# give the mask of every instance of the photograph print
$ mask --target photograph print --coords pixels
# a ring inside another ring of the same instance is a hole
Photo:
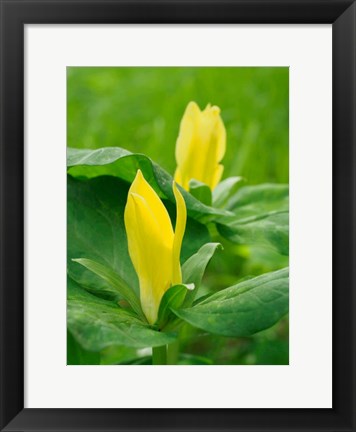
[[[289,69],[285,67],[67,67],[67,365],[289,365]]]

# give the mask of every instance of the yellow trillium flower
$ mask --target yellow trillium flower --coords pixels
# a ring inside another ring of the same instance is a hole
[[[226,146],[226,133],[224,125],[220,115],[220,108],[216,106],[212,106],[208,104],[204,111],[201,111],[198,105],[194,102],[190,102],[187,107],[181,121],[179,134],[176,145],[176,154],[177,168],[175,174],[175,181],[188,191],[189,189],[189,181],[194,179],[206,184],[213,190],[220,180],[224,169],[223,165],[219,164],[225,154]]]
[[[180,252],[186,224],[187,215],[185,202],[175,183],[173,181],[173,190],[176,202],[176,223],[174,232],[167,210],[154,190],[145,179],[142,173],[139,169],[129,190],[127,202],[125,209],[124,218],[128,242],[129,255],[139,279],[140,291],[140,297],[142,309],[149,323],[153,324],[157,318],[159,306],[163,295],[171,286],[182,282],[180,262]]]

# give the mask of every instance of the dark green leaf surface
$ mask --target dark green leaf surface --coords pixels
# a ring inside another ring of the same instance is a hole
[[[175,309],[176,308],[180,308],[182,305],[186,296],[187,292],[194,289],[194,284],[190,285],[178,284],[180,285],[175,285],[169,288],[164,294],[161,300],[158,313],[157,325],[160,329],[164,327],[168,320],[171,313],[171,308]]]
[[[266,214],[243,220],[234,220],[226,221],[226,225],[218,225],[218,230],[222,236],[236,243],[245,245],[258,244],[264,245],[275,248],[281,255],[289,255],[289,212],[285,211]]]
[[[70,277],[94,294],[110,300],[117,300],[122,298],[117,289],[110,283],[98,276],[81,265],[72,261],[73,258],[85,258],[96,262],[108,268],[118,276],[124,283],[133,288],[138,296],[139,290],[137,277],[128,254],[127,241],[123,215],[126,203],[129,184],[115,177],[109,176],[104,176],[86,180],[74,179],[68,175],[68,199],[67,214],[68,220],[67,239],[68,270]],[[188,218],[180,257],[184,260],[193,254],[205,243],[209,240],[207,228],[195,220]]]
[[[89,365],[100,364],[100,352],[93,352],[83,349],[81,345],[76,341],[69,331],[67,331],[67,365]]]
[[[260,244],[272,247],[285,256],[289,254],[289,190],[288,185],[262,184],[262,185],[242,187],[230,200],[227,207],[229,210],[234,212],[234,216],[230,216],[221,218],[217,226],[220,234],[232,241],[239,244]]]
[[[213,194],[214,205],[218,207],[225,206],[224,210],[204,205],[211,200],[202,184],[193,186],[193,193],[196,197],[180,188],[187,206],[188,214],[194,218],[204,222],[215,220],[218,224],[219,233],[233,242],[241,244],[266,244],[273,247],[281,253],[287,255],[289,250],[288,197],[288,185],[265,184],[256,186],[244,186],[233,197],[241,177],[233,177],[223,181],[216,189]],[[75,176],[93,177],[108,174],[119,177],[129,182],[133,181],[138,169],[141,169],[146,179],[159,194],[168,198],[171,202],[175,203],[172,187],[172,177],[145,155],[131,153],[124,149],[116,147],[108,147],[95,150],[76,149],[68,148],[68,164],[69,172]]]
[[[140,318],[144,318],[144,316],[141,307],[139,298],[130,286],[116,273],[113,270],[106,266],[96,262],[89,259],[82,258],[74,259],[71,260],[80,264],[92,272],[97,275],[105,281],[114,289],[119,293],[121,297],[127,301]]]
[[[126,233],[124,224],[123,215],[127,197],[128,184],[114,177],[101,177],[90,180],[81,181],[68,176],[67,189],[67,241],[68,273],[77,282],[93,293],[114,300],[121,298],[117,290],[110,284],[81,265],[72,261],[73,258],[84,258],[92,260],[111,269],[139,294],[137,277],[128,254]]]
[[[215,334],[226,336],[238,336],[243,337],[252,335],[262,330],[269,328],[283,317],[288,312],[289,300],[289,270],[287,268],[259,276],[240,283],[212,295],[191,308],[175,310],[176,315],[194,326]]]
[[[130,183],[134,180],[138,169],[141,169],[145,178],[160,195],[167,197],[170,201],[175,202],[172,186],[173,179],[168,173],[146,156],[142,154],[133,154],[124,149],[117,147],[107,147],[95,150],[67,148],[67,164],[69,173],[75,177],[94,177],[102,175],[110,175],[118,177]],[[182,188],[179,188],[185,200],[189,215],[198,220],[212,220],[218,216],[227,215],[228,212],[205,205]]]
[[[115,303],[101,299],[83,290],[80,286],[70,279],[68,279],[67,324],[69,330],[75,339],[85,350],[92,351],[99,351],[113,345],[123,345],[137,348],[141,348],[153,346],[160,346],[165,344],[172,343],[175,339],[175,335],[156,331],[144,324],[137,318],[129,312],[122,309]]]
[[[201,247],[197,253],[192,256],[186,261],[182,267],[182,278],[184,283],[194,283],[195,289],[187,293],[185,301],[185,306],[191,305],[196,295],[200,285],[206,268],[210,260],[214,254],[217,249],[223,247],[218,243],[207,243]]]

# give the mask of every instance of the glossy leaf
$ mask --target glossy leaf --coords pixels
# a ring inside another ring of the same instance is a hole
[[[245,245],[258,244],[265,245],[273,248],[283,255],[289,255],[289,220],[288,185],[263,184],[255,186],[246,186],[240,189],[230,200],[227,207],[229,210],[234,212],[233,216],[221,218],[217,226],[221,235],[236,243]]]
[[[209,262],[212,257],[217,249],[222,247],[220,243],[207,243],[201,247],[197,253],[192,256],[186,261],[182,267],[182,277],[184,283],[194,283],[195,289],[187,293],[184,304],[186,307],[192,304],[201,283],[204,273]]]
[[[176,315],[192,325],[214,334],[226,336],[236,336],[243,337],[252,335],[270,327],[282,318],[288,312],[289,272],[287,268],[250,279],[215,293],[191,308],[175,310]]]
[[[102,177],[91,180],[78,180],[68,176],[67,187],[67,258],[68,272],[71,278],[94,294],[112,300],[118,300],[122,298],[112,285],[81,265],[72,261],[72,259],[81,258],[90,259],[111,269],[127,284],[135,290],[136,294],[139,293],[137,277],[128,254],[126,234],[123,219],[123,214],[127,196],[128,184],[113,177]]]
[[[171,202],[175,202],[174,196],[172,190],[172,183],[173,179],[168,173],[146,156],[142,154],[133,154],[124,149],[117,147],[107,147],[94,150],[68,148],[67,153],[67,165],[70,174],[75,177],[85,177],[89,178],[104,175],[110,175],[118,177],[131,183],[134,179],[139,168],[146,179],[161,197],[167,197]],[[205,205],[181,187],[179,187],[185,201],[189,215],[198,220],[211,220],[217,217],[229,214],[228,212]]]
[[[119,293],[122,298],[126,300],[141,319],[144,319],[144,316],[141,307],[139,298],[130,286],[116,273],[113,270],[106,266],[89,259],[81,258],[71,260],[80,264],[101,278],[105,281],[114,289]]]
[[[157,323],[158,328],[162,329],[169,319],[169,317],[171,314],[171,308],[179,308],[182,306],[187,293],[194,290],[194,284],[181,284],[170,287],[165,293],[162,298],[159,309]]]
[[[117,301],[122,297],[114,286],[81,265],[72,261],[72,259],[81,258],[89,259],[110,269],[125,283],[132,288],[139,296],[139,290],[137,277],[128,254],[126,234],[123,215],[126,203],[129,184],[115,177],[109,176],[104,176],[86,180],[75,179],[68,175],[67,192],[68,199],[67,210],[68,221],[67,226],[67,256],[68,272],[71,277],[91,293],[107,299]],[[207,228],[198,222],[188,217],[181,253],[181,261],[184,261],[193,254],[205,243],[210,240]]]
[[[173,342],[176,338],[176,334],[170,334],[156,331],[144,324],[136,317],[131,313],[122,309],[115,303],[101,299],[89,293],[69,278],[68,283],[67,320],[68,329],[75,339],[85,350],[92,351],[99,351],[113,345],[123,345],[137,348],[141,348],[153,346],[159,346]]]
[[[232,211],[239,214],[239,218],[246,218],[258,214],[268,213],[274,211],[281,211],[289,209],[289,186],[286,184],[273,184],[267,183],[257,185],[241,187],[233,197],[229,201],[227,208]]]

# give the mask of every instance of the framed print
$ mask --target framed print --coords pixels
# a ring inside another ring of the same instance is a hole
[[[355,380],[354,186],[355,110],[355,5],[353,1],[213,2],[31,1],[1,0],[1,189],[1,430],[271,430],[290,429],[355,431]]]

